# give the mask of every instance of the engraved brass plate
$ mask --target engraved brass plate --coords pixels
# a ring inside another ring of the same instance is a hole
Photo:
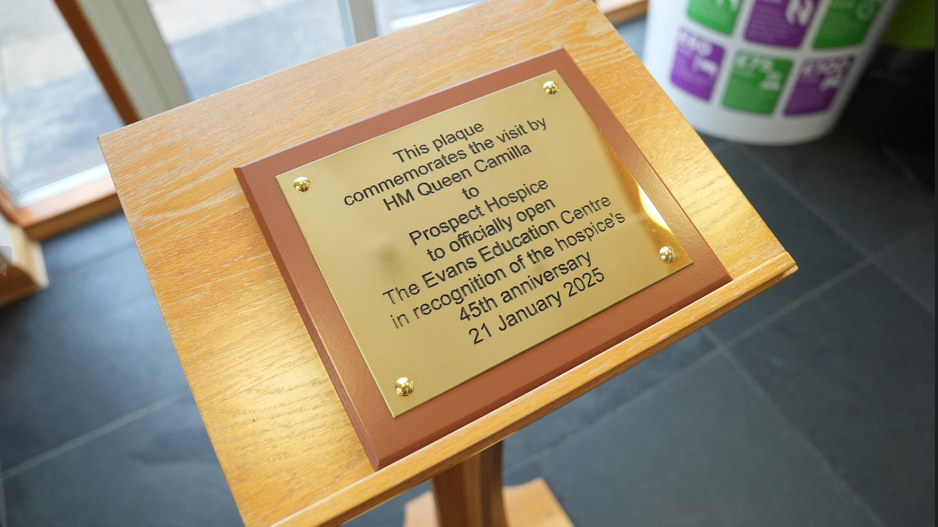
[[[397,416],[515,356],[692,264],[676,237],[558,73],[552,71],[372,139],[278,176],[279,186],[392,415]]]

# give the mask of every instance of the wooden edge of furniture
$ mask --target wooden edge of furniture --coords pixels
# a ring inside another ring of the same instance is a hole
[[[212,442],[246,525],[336,525],[463,461],[679,339],[795,271],[794,262],[704,144],[596,6],[587,0],[491,0],[436,20],[360,44],[186,105],[102,136],[101,145],[158,302]],[[614,113],[724,265],[734,281],[631,338],[430,445],[378,471],[373,470],[300,317],[232,169],[321,134],[555,48],[564,46]]]
[[[446,471],[434,476],[431,485],[437,508],[436,512],[439,523],[442,527],[461,526],[508,527],[503,493],[502,476],[503,444],[497,443],[491,447]]]
[[[48,277],[40,244],[28,238],[23,230],[17,225],[12,224],[8,225],[0,218],[0,229],[9,228],[9,238],[13,255],[13,262],[6,262],[0,258],[0,265],[5,266],[5,273],[0,274],[0,306],[4,305],[46,288],[48,284]]]
[[[26,206],[20,207],[0,188],[0,209],[10,222],[20,226],[30,239],[40,241],[94,220],[111,213],[120,210],[120,203],[116,193],[112,179],[108,176],[104,176],[67,191]]]
[[[648,5],[648,0],[596,0],[596,5],[613,25],[620,24],[639,17],[647,13]]]

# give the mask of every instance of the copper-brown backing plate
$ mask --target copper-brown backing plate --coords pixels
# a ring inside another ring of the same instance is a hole
[[[237,175],[289,289],[374,468],[380,468],[432,442],[609,348],[730,281],[729,275],[616,118],[567,52],[562,48],[466,82],[320,136],[235,169]],[[392,417],[274,177],[396,129],[518,83],[556,69],[657,208],[695,263],[550,339],[396,418]]]

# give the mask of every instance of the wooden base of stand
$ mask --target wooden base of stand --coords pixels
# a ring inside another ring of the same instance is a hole
[[[525,484],[501,488],[501,465],[502,443],[498,444],[433,478],[433,491],[424,493],[406,504],[404,527],[573,527],[572,523],[544,480],[540,477]]]
[[[505,509],[508,527],[573,527],[572,523],[544,480],[538,478],[525,484],[504,488]],[[406,503],[405,508],[405,516],[404,527],[439,527],[433,493],[429,491]]]
[[[48,287],[48,278],[41,247],[39,243],[29,239],[24,231],[17,225],[8,225],[2,216],[0,216],[0,306],[4,305]]]

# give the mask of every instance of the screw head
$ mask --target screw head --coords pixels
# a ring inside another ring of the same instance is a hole
[[[395,386],[395,390],[398,396],[406,397],[410,395],[414,392],[415,386],[413,380],[406,377],[402,377],[396,380]]]
[[[672,247],[667,246],[660,249],[659,254],[662,261],[669,263],[674,261],[677,253]]]
[[[559,90],[559,85],[552,81],[548,81],[542,86],[545,92],[550,95],[556,94]]]
[[[309,178],[301,176],[301,177],[296,178],[293,184],[294,188],[297,192],[303,193],[308,191],[311,186],[311,182]]]

